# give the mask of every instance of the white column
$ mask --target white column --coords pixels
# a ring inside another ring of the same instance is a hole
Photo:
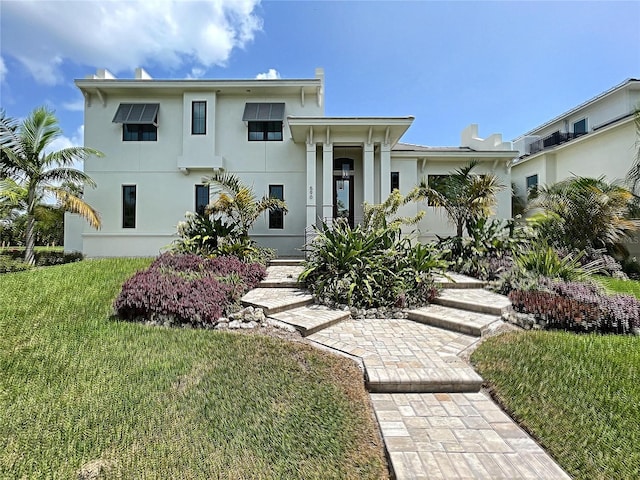
[[[374,203],[374,147],[373,143],[365,143],[363,150],[363,185],[364,201],[370,204]]]
[[[391,171],[390,144],[381,143],[380,148],[380,200],[381,203],[385,201],[390,193],[391,186],[390,175]]]
[[[322,180],[323,190],[322,194],[323,210],[322,212],[323,220],[329,222],[333,217],[333,144],[323,143],[323,167],[322,169],[323,173]]]
[[[315,192],[316,186],[316,143],[307,143],[306,146],[306,203],[306,226],[315,225],[317,215],[316,200],[317,192]]]

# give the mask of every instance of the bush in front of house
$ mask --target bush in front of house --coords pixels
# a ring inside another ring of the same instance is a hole
[[[209,328],[214,326],[219,318],[228,313],[246,291],[257,286],[266,275],[266,270],[262,265],[245,263],[234,257],[219,257],[208,259],[196,255],[165,253],[156,259],[148,269],[137,273],[125,282],[119,295],[114,302],[115,313],[121,319],[133,321],[148,321],[154,323],[174,325],[187,325]]]
[[[538,322],[542,323],[547,327],[582,332],[617,333],[621,334],[636,333],[640,330],[640,300],[630,295],[608,295],[594,283],[586,282],[571,282],[541,278],[536,289],[526,290],[514,290],[509,293],[509,297],[516,312],[532,314]]]
[[[434,270],[442,271],[448,265],[440,259],[439,252],[432,246],[419,244],[413,245],[410,239],[402,235],[399,226],[374,228],[359,225],[353,228],[345,221],[339,220],[330,225],[324,225],[308,249],[309,256],[300,278],[314,294],[319,302],[330,306],[343,305],[360,308],[397,307],[408,307],[428,304],[438,294],[432,276]]]
[[[0,274],[6,273],[10,273],[28,270],[31,266],[20,259],[15,259],[8,255],[4,255],[0,255]]]
[[[82,260],[84,257],[81,252],[63,252],[62,248],[35,247],[35,266],[50,266],[70,263]],[[25,253],[23,247],[8,247],[0,250],[0,255],[4,256],[16,261],[23,261]]]

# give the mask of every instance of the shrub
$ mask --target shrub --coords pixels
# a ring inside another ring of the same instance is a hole
[[[399,227],[366,228],[361,226],[351,228],[346,221],[335,221],[331,226],[325,225],[308,248],[309,258],[300,279],[310,288],[320,303],[349,305],[360,308],[401,307],[425,304],[432,300],[437,292],[431,274],[434,269],[443,270],[447,264],[440,259],[438,251],[434,247],[419,244],[412,246],[409,238],[403,237]]]
[[[35,256],[35,266],[49,266],[70,263],[82,260],[84,257],[81,252],[75,252],[65,253],[60,249],[50,250],[39,247],[36,247]],[[6,248],[1,250],[1,255],[5,256],[17,261],[23,260],[25,253],[24,248],[20,247],[21,248]]]
[[[518,312],[533,314],[536,318],[546,323],[548,327],[585,332],[620,333],[631,333],[636,329],[640,328],[640,301],[631,295],[606,295],[596,284],[581,282],[565,282],[546,279],[540,282],[541,289],[531,290],[515,290],[508,294],[514,309]]]
[[[145,320],[183,324],[212,327],[247,290],[255,287],[266,275],[266,270],[262,265],[245,263],[234,257],[219,257],[207,259],[195,255],[165,253],[156,259],[147,270],[139,272],[125,282],[119,295],[114,302],[114,310],[119,317],[126,320]]]
[[[8,255],[0,255],[0,274],[7,273],[17,272],[27,270],[32,267],[25,263],[21,260],[15,259]]]
[[[585,264],[581,264],[580,260],[584,255],[584,251],[576,252],[572,252],[562,257],[560,257],[556,251],[544,241],[533,243],[530,249],[523,253],[516,256],[515,260],[516,264],[520,270],[530,272],[541,276],[553,278],[560,278],[566,280],[575,280],[584,278],[592,274],[599,273],[602,268],[602,260],[597,259]]]

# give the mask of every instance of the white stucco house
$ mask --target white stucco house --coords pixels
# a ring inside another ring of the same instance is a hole
[[[520,152],[512,164],[512,180],[516,187],[516,193],[524,200],[529,189],[537,185],[549,185],[574,175],[597,178],[603,175],[610,181],[618,180],[624,181],[637,151],[634,118],[635,111],[640,107],[640,80],[631,78],[537,127],[513,140],[514,148]]]
[[[424,147],[400,142],[414,117],[325,117],[324,71],[318,68],[313,79],[233,80],[154,80],[142,69],[137,69],[133,79],[116,79],[106,70],[75,82],[85,97],[85,145],[102,151],[105,157],[87,159],[84,170],[97,182],[97,188],[85,191],[85,199],[101,213],[103,227],[97,232],[70,215],[65,223],[65,250],[81,251],[89,257],[155,255],[175,239],[176,224],[183,219],[186,211],[200,211],[214,193],[203,182],[205,177],[219,170],[236,174],[243,182],[252,185],[257,194],[277,196],[288,202],[289,214],[264,214],[251,231],[252,238],[262,245],[277,249],[279,256],[300,256],[309,227],[341,215],[354,224],[362,218],[362,202],[381,203],[395,187],[405,194],[424,177],[446,174],[476,158],[480,163],[476,173],[494,172],[507,187],[511,182],[510,163],[519,154],[497,134],[485,139],[479,138],[476,124],[462,131],[461,147]],[[405,206],[407,215],[420,208],[429,210],[419,226],[422,239],[453,233],[444,213],[426,204]],[[504,219],[511,216],[510,190],[500,193],[496,216]]]

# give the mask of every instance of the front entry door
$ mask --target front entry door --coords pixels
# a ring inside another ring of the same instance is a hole
[[[352,228],[354,225],[354,184],[353,175],[347,176],[334,176],[333,187],[333,195],[334,199],[333,206],[333,215],[334,219],[343,218],[347,219]]]

